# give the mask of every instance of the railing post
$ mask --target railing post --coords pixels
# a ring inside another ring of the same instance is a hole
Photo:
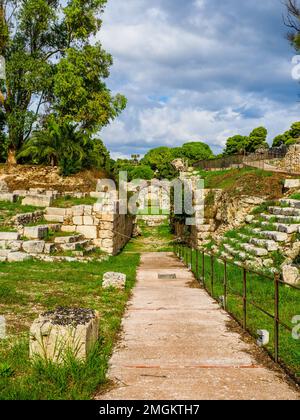
[[[205,288],[205,254],[203,250],[202,255],[202,281],[204,285]]]
[[[214,293],[214,257],[212,254],[211,259],[211,294],[213,297]]]
[[[199,251],[200,250],[196,249],[196,277],[198,281],[199,278]]]
[[[191,270],[193,273],[193,248],[191,245],[190,254],[190,262]]]
[[[225,259],[224,264],[224,309],[227,310],[227,262]]]
[[[274,358],[276,363],[278,363],[279,359],[279,322],[280,324],[279,315],[280,317],[279,310],[279,275],[280,274],[276,273],[274,279],[274,302],[275,306],[274,311]]]
[[[247,272],[245,267],[243,270],[243,326],[246,331],[247,328]]]

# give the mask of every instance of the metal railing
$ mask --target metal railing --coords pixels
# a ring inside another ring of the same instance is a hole
[[[258,331],[268,331],[270,339],[268,343],[265,343],[264,348],[276,363],[280,364],[299,385],[300,383],[300,338],[299,334],[300,320],[300,287],[282,281],[279,272],[271,276],[254,271],[223,258],[218,257],[212,254],[193,249],[183,244],[178,243],[174,244],[174,252],[189,268],[194,274],[196,278],[209,294],[249,333],[254,337],[258,338]],[[295,329],[294,322],[299,322]]]

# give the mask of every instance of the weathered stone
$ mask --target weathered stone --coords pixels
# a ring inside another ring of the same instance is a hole
[[[33,254],[39,254],[43,253],[45,245],[45,241],[24,241],[23,244],[23,250],[28,253]]]
[[[34,226],[32,227],[24,227],[24,236],[29,239],[44,239],[48,234],[48,230],[49,232],[48,226]]]
[[[105,289],[112,287],[113,288],[120,289],[124,289],[126,284],[126,275],[121,273],[112,272],[108,272],[104,274],[103,279],[102,287]]]
[[[55,243],[58,244],[63,244],[74,243],[82,240],[83,238],[84,240],[83,235],[75,235],[71,236],[57,237],[55,239]]]
[[[18,195],[11,193],[0,192],[0,201],[4,201],[13,203],[17,201],[18,197]]]
[[[62,251],[79,251],[84,248],[89,244],[89,241],[87,240],[85,241],[81,241],[73,243],[61,244],[60,247]]]
[[[82,216],[84,215],[84,211],[85,207],[84,205],[80,205],[78,206],[73,206],[72,208],[73,216]]]
[[[0,180],[0,192],[9,192],[8,186],[6,182],[4,180]]]
[[[255,247],[254,245],[248,244],[241,244],[241,247],[246,251],[251,254],[256,256],[263,257],[261,256],[266,256],[268,255],[268,251],[266,249],[262,248]]]
[[[50,215],[46,214],[45,216],[45,220],[48,222],[56,222],[63,223],[65,218],[64,216],[54,215]]]
[[[50,207],[46,208],[46,213],[47,215],[56,216],[65,216],[66,214],[66,209],[62,208],[59,208]]]
[[[285,233],[273,231],[259,231],[260,235],[265,238],[268,239],[273,240],[277,242],[284,242],[288,240],[288,235]]]
[[[22,248],[23,241],[7,241],[7,248],[14,252],[20,251]]]
[[[285,181],[284,188],[288,189],[299,188],[300,188],[300,179],[288,179],[286,180]]]
[[[77,232],[83,234],[85,238],[90,239],[97,239],[98,236],[97,231],[97,227],[95,226],[77,226],[76,230]]]
[[[74,216],[73,219],[73,225],[83,225],[83,217],[81,216]]]
[[[245,220],[246,222],[246,223],[250,224],[255,220],[255,216],[253,215],[248,215]]]
[[[269,207],[269,212],[274,215],[293,216],[300,216],[300,209],[297,209],[293,207]]]
[[[38,357],[56,363],[63,363],[70,353],[77,359],[84,362],[98,339],[99,333],[99,324],[100,318],[98,312],[85,309],[75,309],[59,308],[55,311],[43,314],[32,324],[30,331],[30,356],[33,360]]]
[[[22,201],[22,205],[29,205],[37,207],[50,207],[53,201],[53,198],[49,196],[43,195],[27,195]]]
[[[84,216],[83,219],[83,224],[86,225],[94,225],[94,218],[91,216]]]
[[[289,284],[294,285],[299,283],[300,279],[299,271],[297,267],[290,265],[284,265],[282,268],[283,281]]]
[[[32,257],[26,253],[18,252],[10,252],[7,256],[7,261],[10,262],[21,262],[25,261],[33,259],[32,258]]]
[[[76,231],[76,226],[74,225],[63,225],[62,227],[61,225],[61,230],[62,232],[71,233],[75,233]]]
[[[0,240],[7,240],[12,241],[21,239],[20,238],[20,234],[17,232],[0,232]]]
[[[44,252],[46,254],[51,254],[55,252],[56,251],[56,247],[55,244],[51,243],[45,243]]]
[[[89,205],[85,205],[84,208],[84,216],[90,216],[92,215],[93,207],[94,206]]]
[[[277,251],[279,248],[278,244],[275,241],[271,240],[266,240],[254,238],[250,239],[250,241],[251,244],[256,246],[265,248],[270,252]]]

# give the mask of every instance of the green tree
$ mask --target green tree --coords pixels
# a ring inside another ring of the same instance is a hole
[[[130,180],[136,179],[147,180],[152,180],[155,176],[154,172],[151,168],[150,166],[144,165],[141,165],[134,167],[130,174]]]
[[[245,151],[247,147],[248,143],[248,137],[240,135],[235,135],[235,136],[228,138],[226,143],[226,147],[224,153],[224,155],[230,156],[229,155],[239,154]]]
[[[214,155],[212,151],[208,145],[202,142],[190,142],[183,145],[182,148],[183,157],[187,158],[189,162],[190,165],[192,165],[196,162],[201,160],[212,159]]]
[[[288,145],[295,144],[300,138],[300,122],[296,122],[291,126],[290,130],[287,131],[283,134],[276,136],[273,141],[273,147],[278,147],[284,144],[288,146]]]
[[[93,134],[114,119],[126,107],[126,99],[120,95],[113,96],[104,82],[109,75],[109,71],[113,58],[104,50],[99,42],[91,43],[92,36],[97,34],[101,27],[102,22],[101,17],[107,0],[26,0],[22,1],[10,0],[0,0],[0,54],[6,59],[6,81],[0,83],[0,106],[5,118],[5,122],[8,132],[8,163],[16,163],[16,154],[29,137],[36,124],[42,123],[46,114],[54,114],[60,124],[77,122],[79,128],[89,134]]]
[[[147,153],[141,161],[141,164],[148,166],[155,172],[155,176],[161,179],[172,179],[178,175],[175,169],[172,165],[172,161],[174,160],[174,156],[172,148],[167,147],[160,147],[151,150]]]
[[[259,128],[256,128],[250,133],[246,147],[246,151],[252,153],[259,149],[266,148],[268,148],[267,137],[268,132],[266,128],[262,127],[257,127]]]

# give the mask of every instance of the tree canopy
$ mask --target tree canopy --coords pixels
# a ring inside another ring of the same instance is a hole
[[[252,153],[259,149],[270,147],[267,142],[267,136],[268,132],[266,128],[262,127],[258,127],[251,132],[249,136],[236,135],[231,137],[227,139],[226,146],[224,151],[224,155],[230,155],[237,154],[245,152]]]
[[[92,43],[90,39],[100,31],[102,22],[101,18],[107,0],[29,0],[23,1],[9,0],[0,2],[0,53],[6,60],[6,80],[0,82],[0,107],[8,134],[8,155],[11,163],[15,163],[15,155],[30,136],[33,129],[42,125],[52,114],[59,124],[75,123],[82,132],[92,135],[113,120],[126,107],[126,98],[121,95],[113,96],[104,81],[109,75],[109,70],[113,61],[111,55],[104,50],[100,42]]]
[[[287,131],[283,134],[281,134],[275,137],[273,141],[273,147],[279,147],[284,144],[284,145],[290,145],[296,143],[300,138],[300,122],[296,122],[291,126],[290,130]]]

